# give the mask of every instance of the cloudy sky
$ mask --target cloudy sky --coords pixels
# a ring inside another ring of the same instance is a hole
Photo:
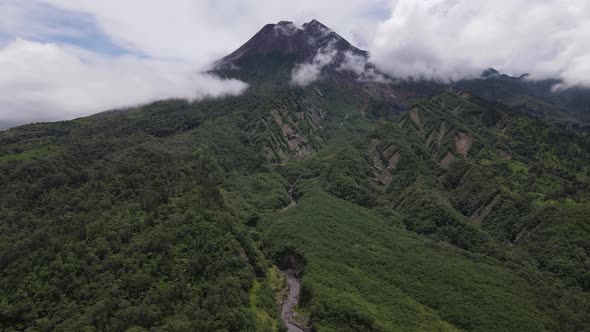
[[[113,108],[138,104],[169,97],[199,98],[241,93],[246,86],[240,81],[224,81],[202,74],[202,68],[237,48],[267,23],[290,20],[300,24],[316,18],[358,46],[371,52],[373,61],[382,69],[396,76],[417,76],[446,80],[475,75],[490,66],[511,74],[531,73],[534,78],[560,77],[568,84],[590,85],[590,6],[586,0],[302,0],[295,1],[267,0],[0,0],[0,126],[35,121],[69,119]]]

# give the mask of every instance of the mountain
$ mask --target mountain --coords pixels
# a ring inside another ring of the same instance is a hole
[[[11,122],[5,121],[0,121],[0,131],[8,129],[15,126],[15,124]]]
[[[441,83],[393,78],[382,72],[370,62],[369,53],[355,47],[329,28],[315,19],[298,27],[294,23],[284,21],[274,24],[268,24],[240,48],[216,62],[213,73],[226,78],[236,78],[247,82],[256,87],[262,86],[261,90],[269,89],[269,81],[274,86],[282,87],[292,85],[298,68],[303,64],[308,64],[307,69],[319,70],[319,78],[331,80],[360,97],[368,91],[372,94],[381,96],[388,108],[399,110],[406,110],[419,99],[430,97],[445,90],[449,85]],[[454,88],[470,91],[479,96],[491,101],[498,101],[553,122],[587,131],[590,118],[590,89],[582,87],[572,87],[565,89],[555,89],[564,82],[558,79],[530,80],[528,74],[514,77],[501,73],[493,68],[488,68],[477,78],[457,81],[451,84]],[[387,81],[391,84],[372,84]]]
[[[252,75],[253,70],[267,73],[269,69],[273,69],[290,73],[296,63],[313,62],[314,58],[323,55],[330,58],[331,62],[326,64],[335,69],[344,62],[347,55],[368,59],[368,53],[353,46],[346,40],[315,19],[298,27],[292,22],[283,21],[276,24],[269,24],[264,27],[247,42],[237,50],[217,62],[216,67],[216,72],[224,72],[229,75],[234,74],[251,83],[257,76]]]
[[[590,119],[590,89],[583,87],[558,88],[564,83],[558,79],[530,80],[528,74],[524,74],[518,77],[513,77],[499,72],[492,68],[483,72],[480,78],[459,81],[453,84],[456,88],[469,90],[485,99],[501,102],[529,113],[536,116],[543,117],[565,124],[571,125],[577,128],[581,126],[587,128],[587,124]]]
[[[365,71],[380,72],[367,61],[360,61],[361,67],[343,66],[349,56],[368,57],[316,20],[298,27],[286,22],[267,26],[243,46],[217,63],[214,73],[244,79],[252,86],[240,96],[198,101],[164,100],[134,108],[107,112],[76,120],[23,126],[0,132],[0,329],[8,331],[282,331],[286,330],[347,331],[584,331],[590,329],[590,157],[589,133],[552,117],[507,102],[511,93],[532,97],[527,78],[514,78],[489,69],[481,78],[449,84],[368,78]],[[316,80],[302,84],[293,83],[293,74],[305,65],[316,68]],[[540,95],[535,102],[549,103]]]
[[[252,86],[262,92],[284,87],[289,88],[293,85],[305,85],[319,78],[330,80],[358,95],[364,94],[366,90],[370,90],[374,94],[379,94],[383,96],[390,96],[391,92],[388,85],[379,85],[371,84],[377,81],[385,81],[390,79],[386,75],[376,70],[375,66],[369,62],[368,52],[358,49],[332,30],[315,19],[298,27],[294,23],[284,21],[274,24],[267,25],[242,46],[232,53],[216,62],[212,73],[227,78],[235,78],[247,82]],[[395,104],[395,100],[389,98],[391,103]]]
[[[246,43],[238,49],[229,55],[223,58],[219,63],[220,66],[237,66],[253,57],[262,57],[276,55],[287,57],[292,56],[301,61],[309,60],[313,58],[319,50],[329,48],[336,50],[340,53],[349,52],[355,55],[367,57],[368,53],[353,46],[347,41],[336,33],[315,19],[298,27],[292,22],[282,21],[277,24],[269,24],[264,27]]]

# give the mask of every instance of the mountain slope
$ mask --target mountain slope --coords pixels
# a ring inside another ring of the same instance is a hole
[[[389,220],[360,207],[334,198],[316,189],[313,182],[301,182],[303,195],[295,209],[269,217],[269,237],[285,246],[304,253],[306,260],[304,277],[305,303],[317,330],[375,330],[380,331],[419,330],[542,330],[545,318],[534,305],[535,295],[525,281],[515,275],[502,264],[416,237]]]
[[[493,69],[489,69],[483,73],[481,78],[459,81],[452,85],[460,89],[466,89],[487,100],[498,101],[513,107],[518,108],[530,114],[555,120],[560,123],[566,123],[575,128],[587,126],[590,116],[590,90],[583,87],[560,88],[563,82],[557,79],[548,79],[536,81],[529,79],[529,75],[523,75],[519,77],[513,77],[500,73]]]

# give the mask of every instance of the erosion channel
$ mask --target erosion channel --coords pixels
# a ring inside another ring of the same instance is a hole
[[[298,313],[294,309],[299,304],[300,288],[301,281],[293,270],[284,270],[286,271],[281,271],[286,277],[287,294],[281,305],[281,317],[284,322],[288,332],[303,332],[308,330],[301,321]]]

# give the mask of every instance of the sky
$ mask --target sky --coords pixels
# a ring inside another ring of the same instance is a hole
[[[245,83],[234,80],[224,80],[204,74],[207,66],[240,46],[266,24],[286,20],[301,24],[315,18],[330,27],[355,45],[370,52],[372,61],[382,70],[397,77],[419,77],[446,81],[476,76],[485,68],[492,67],[512,75],[530,73],[533,79],[552,77],[563,79],[565,85],[590,85],[590,4],[585,0],[400,0],[166,0],[0,0],[0,127],[30,122],[71,119],[110,109],[135,105],[172,97],[195,99],[239,94],[248,87]]]

